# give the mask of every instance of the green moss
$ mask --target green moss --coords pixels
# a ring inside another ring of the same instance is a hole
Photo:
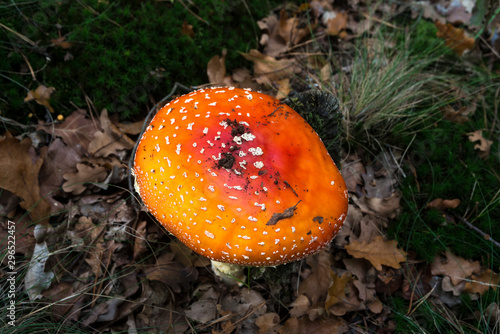
[[[64,114],[74,109],[70,102],[85,107],[85,94],[90,98],[98,110],[107,108],[112,112],[119,112],[122,118],[127,118],[149,109],[151,99],[158,100],[165,96],[176,81],[188,85],[198,85],[207,82],[206,65],[211,57],[220,53],[224,47],[229,51],[225,61],[229,69],[248,65],[239,53],[258,47],[256,21],[265,16],[279,1],[260,0],[247,7],[241,0],[222,1],[208,0],[188,4],[190,12],[178,2],[143,1],[139,2],[86,0],[82,2],[66,1],[50,2],[40,1],[17,2],[17,7],[0,5],[0,15],[6,25],[37,43],[34,47],[8,32],[0,49],[0,57],[7,60],[0,64],[0,72],[29,89],[34,89],[40,84],[57,88],[50,101],[57,112]],[[42,118],[46,110],[39,106],[21,107],[26,91],[17,86],[14,94],[7,94],[15,84],[3,80],[0,84],[0,109],[3,116],[19,119],[33,110]],[[54,46],[50,41],[63,35],[72,45],[68,50]],[[22,75],[17,73],[26,71],[26,64],[21,51],[37,74],[38,83],[33,82],[29,72]],[[182,26],[184,22],[193,26],[194,38],[182,34]],[[70,53],[72,60],[65,60]]]
[[[452,215],[464,216],[472,214],[470,219],[473,224],[496,240],[500,240],[500,231],[494,225],[500,218],[497,177],[491,170],[500,170],[499,160],[493,157],[486,163],[477,156],[474,146],[464,134],[473,130],[476,126],[472,124],[460,125],[442,120],[436,120],[436,126],[419,132],[409,151],[409,156],[415,171],[415,175],[408,171],[408,176],[403,182],[401,188],[403,199],[403,214],[398,218],[398,222],[390,230],[391,236],[404,241],[408,248],[417,252],[418,257],[430,261],[439,252],[449,248],[454,254],[468,259],[481,260],[487,266],[498,267],[500,263],[500,254],[489,241],[467,227]],[[460,206],[450,212],[446,217],[436,210],[426,209],[426,204],[436,198],[449,199],[459,198],[461,202]],[[484,211],[482,215],[477,214]]]

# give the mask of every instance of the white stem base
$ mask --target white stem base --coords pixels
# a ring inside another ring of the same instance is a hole
[[[215,261],[211,260],[212,268],[216,276],[220,278],[222,282],[228,285],[236,285],[243,286],[245,279],[244,270],[245,266],[243,266]]]

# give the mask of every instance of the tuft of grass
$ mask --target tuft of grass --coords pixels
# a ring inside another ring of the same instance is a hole
[[[449,83],[455,80],[452,76],[436,68],[439,59],[442,55],[438,52],[438,47],[421,50],[422,37],[416,32],[403,36],[402,32],[391,32],[381,28],[374,38],[362,38],[356,49],[350,67],[344,69],[339,82],[337,91],[346,122],[347,140],[353,142],[357,142],[370,147],[380,147],[388,143],[395,143],[403,137],[419,131],[428,120],[439,113],[439,108],[450,101],[449,92]]]

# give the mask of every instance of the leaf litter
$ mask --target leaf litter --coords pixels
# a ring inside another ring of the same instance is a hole
[[[460,296],[466,293],[476,298],[499,285],[500,275],[476,261],[465,260],[447,251],[428,265],[422,265],[393,240],[388,239],[385,230],[399,214],[401,196],[397,190],[398,166],[389,162],[387,152],[370,161],[365,151],[352,152],[344,157],[342,169],[351,201],[345,226],[329,247],[299,264],[289,264],[290,275],[275,282],[257,277],[250,287],[226,287],[213,277],[208,260],[191,251],[167,233],[143,209],[125,188],[128,172],[126,166],[143,122],[117,123],[103,110],[98,119],[79,108],[63,120],[52,123],[41,122],[35,127],[51,139],[36,146],[27,136],[7,134],[0,139],[0,162],[4,175],[0,185],[6,215],[17,222],[18,252],[26,256],[27,273],[24,288],[30,298],[50,303],[50,310],[69,323],[99,331],[135,331],[141,328],[157,328],[169,333],[199,332],[224,333],[347,333],[363,323],[364,328],[392,333],[395,329],[390,310],[384,303],[385,297],[399,293],[405,299],[415,301],[432,292],[432,297],[450,306],[460,303]],[[253,72],[240,68],[227,73],[224,50],[207,64],[207,76],[211,84],[223,84],[269,91],[279,98],[284,98],[299,85],[296,77],[307,77],[308,65],[319,69],[324,81],[331,78],[332,68],[309,56],[305,47],[313,31],[321,44],[321,34],[347,41],[371,30],[375,21],[383,19],[381,12],[395,10],[382,6],[369,18],[359,13],[366,12],[367,6],[362,0],[343,8],[330,1],[313,1],[294,12],[283,8],[257,22],[262,34],[260,41],[263,51],[253,49],[241,56],[253,63]],[[459,21],[467,25],[472,16],[462,7],[442,9],[420,1],[412,13],[423,10],[424,17],[433,19],[445,43],[459,55],[472,51],[476,43],[463,30],[452,25]],[[41,85],[28,93],[25,102],[33,100],[55,112],[49,101],[54,88]],[[488,157],[492,143],[478,130],[467,135],[482,159]],[[443,110],[444,116],[464,123],[473,110],[462,106],[457,110]],[[457,200],[436,199],[427,206],[443,212],[454,209],[461,203]],[[485,310],[490,319],[498,319],[500,313],[497,303],[491,303]],[[192,36],[193,28],[184,22],[181,33]],[[6,241],[7,229],[3,221],[0,227],[1,241]],[[62,48],[71,46],[62,38],[53,43]],[[43,236],[35,238],[39,228],[44,230]]]

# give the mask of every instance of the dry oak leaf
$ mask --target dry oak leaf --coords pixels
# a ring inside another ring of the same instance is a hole
[[[473,103],[467,106],[461,104],[461,103],[457,102],[456,105],[447,104],[440,109],[442,113],[444,118],[450,121],[457,123],[462,124],[469,121],[469,116],[474,114],[477,108],[477,104]]]
[[[333,333],[340,334],[348,332],[349,327],[341,317],[331,316],[327,318],[320,318],[313,321],[306,317],[302,317],[298,318],[292,317],[288,319],[285,323],[278,331],[279,334],[288,334],[292,333],[297,334],[331,334]]]
[[[214,287],[210,287],[207,291],[205,291],[199,299],[190,305],[188,307],[185,312],[186,316],[201,323],[207,323],[216,319],[217,313],[217,301],[219,297],[219,293],[215,291]]]
[[[65,144],[69,146],[74,147],[79,151],[82,150],[87,153],[89,144],[94,138],[94,134],[100,129],[97,121],[86,118],[86,111],[81,109],[75,111],[70,115],[60,124],[48,124],[42,123],[37,126],[37,130],[43,130],[52,135],[62,138]]]
[[[328,11],[323,14],[323,21],[327,28],[326,32],[331,36],[337,36],[344,37],[347,24],[348,17],[347,13],[343,12]]]
[[[43,85],[39,85],[35,91],[31,90],[28,93],[23,102],[27,102],[33,100],[39,104],[45,106],[51,113],[55,113],[53,107],[49,104],[50,95],[55,91],[55,87],[50,87],[48,88]]]
[[[346,285],[345,292],[345,298],[338,303],[333,305],[328,309],[329,313],[338,316],[342,316],[349,312],[360,311],[366,309],[366,305],[359,297],[359,293],[357,289],[354,285],[352,281]]]
[[[41,192],[51,204],[52,214],[62,209],[63,205],[53,198],[55,195],[60,194],[62,189],[61,187],[64,182],[63,175],[67,173],[76,172],[76,165],[81,162],[81,158],[73,147],[65,145],[60,138],[55,138],[49,146],[42,147],[40,150],[40,155],[44,162],[43,163],[39,175],[39,180]]]
[[[111,122],[108,117],[108,113],[106,109],[101,111],[100,122],[103,131],[98,131],[94,133],[94,137],[89,144],[88,151],[98,157],[106,157],[112,154],[119,156],[119,151],[131,150],[135,144],[129,137],[124,134],[113,124]]]
[[[278,328],[280,322],[280,318],[278,314],[273,312],[269,312],[262,315],[258,317],[255,321],[255,323],[259,329],[259,333],[276,333],[276,329]]]
[[[190,38],[194,38],[195,34],[193,29],[193,25],[189,24],[185,19],[184,21],[181,28],[181,33],[186,36]]]
[[[406,261],[407,254],[402,250],[397,248],[397,241],[393,240],[384,241],[383,236],[378,236],[369,242],[364,242],[354,241],[344,247],[349,254],[356,258],[364,258],[371,262],[374,267],[379,271],[383,270],[381,265],[385,265],[397,269],[401,268],[400,263]]]
[[[428,208],[434,208],[439,210],[454,209],[460,205],[460,199],[444,200],[441,198],[436,198],[430,202],[425,206]]]
[[[470,293],[478,293],[482,296],[490,287],[495,291],[499,287],[500,281],[500,275],[494,272],[490,269],[487,269],[478,275],[474,274],[471,276],[471,280],[467,280],[465,284],[465,292]]]
[[[287,12],[284,7],[280,12],[278,31],[280,37],[286,42],[287,46],[291,46],[295,45],[301,41],[306,36],[310,35],[310,29],[314,29],[308,25],[301,25],[300,19],[296,17],[292,18],[288,18]],[[303,26],[302,28],[299,26]]]
[[[72,43],[65,40],[67,38],[64,36],[62,36],[56,39],[51,39],[50,41],[53,45],[54,46],[59,47],[63,49],[67,49],[71,48],[72,44]]]
[[[123,133],[124,133],[132,135],[137,135],[141,133],[145,120],[141,120],[136,122],[130,123],[118,123],[118,129]]]
[[[332,270],[330,274],[332,278],[333,282],[329,289],[328,288],[328,293],[327,298],[325,304],[325,308],[328,310],[331,306],[341,302],[345,300],[346,298],[345,292],[347,284],[353,279],[351,273],[347,272],[342,273],[341,276],[337,276]]]
[[[431,275],[438,275],[449,276],[453,285],[457,285],[465,279],[471,275],[480,271],[480,264],[477,260],[473,262],[460,257],[455,255],[448,251],[446,251],[444,256],[437,256],[434,260],[431,266]]]
[[[312,307],[319,305],[323,307],[326,300],[327,294],[332,282],[331,272],[332,258],[331,254],[327,250],[322,250],[317,254],[306,259],[307,264],[311,267],[311,274],[300,283],[298,291],[299,296],[302,294],[308,297],[311,303]]]
[[[227,53],[227,49],[223,49],[221,56],[216,55],[210,59],[207,65],[207,74],[210,84],[217,84],[219,85],[223,83],[226,75],[225,58]]]
[[[92,251],[87,253],[87,255],[84,260],[91,268],[92,272],[96,277],[100,277],[102,273],[102,260],[104,252],[104,240],[103,238],[104,234],[102,233],[105,228],[105,224],[95,225],[92,221],[92,219],[84,216],[81,216],[75,226],[75,237],[79,237],[85,245],[92,245]]]
[[[483,315],[485,319],[488,319],[489,323],[493,325],[494,324],[498,324],[498,323],[500,319],[500,309],[499,305],[495,302],[493,302],[485,308]]]
[[[5,137],[0,142],[0,188],[8,191],[21,198],[20,206],[28,212],[33,221],[40,223],[50,215],[50,205],[47,200],[41,197],[39,183],[38,181],[40,169],[43,163],[43,159],[38,158],[35,154],[31,144],[31,139],[27,137],[20,141],[7,132]]]
[[[377,197],[371,198],[364,196],[358,199],[356,196],[352,196],[352,199],[355,204],[359,206],[359,207],[363,213],[370,214],[375,216],[382,217],[394,218],[397,214],[400,207],[401,194],[395,191],[391,196],[383,199]]]
[[[476,130],[478,131],[467,133],[470,142],[473,142],[480,141],[480,143],[475,145],[474,148],[475,150],[479,150],[478,156],[482,159],[485,159],[489,157],[490,152],[490,148],[493,142],[493,141],[484,138],[482,134],[482,130]]]
[[[264,53],[269,56],[275,57],[279,55],[287,50],[287,45],[285,40],[280,37],[279,29],[278,20],[277,16],[273,14],[257,22],[258,25],[261,30],[267,30],[268,33],[263,33],[260,40],[260,44],[265,46]]]
[[[86,183],[95,183],[103,181],[107,177],[107,172],[105,168],[101,166],[88,165],[83,163],[79,163],[76,167],[77,169],[77,173],[69,173],[63,174],[63,178],[67,181],[63,185],[64,192],[70,192],[76,195],[83,193],[87,188]]]
[[[277,60],[273,57],[262,54],[257,50],[253,49],[248,53],[241,53],[244,58],[250,61],[254,62],[254,72],[256,83],[262,84],[268,87],[272,86],[273,83],[286,78],[290,78],[295,73],[300,72],[300,69],[294,59],[283,59]]]
[[[449,47],[455,51],[459,56],[462,56],[464,52],[471,50],[474,46],[475,42],[474,38],[467,37],[464,30],[459,28],[455,28],[451,23],[444,24],[437,20],[434,25],[438,28],[437,37],[445,39],[445,45]]]
[[[289,312],[291,317],[299,317],[306,314],[310,306],[310,303],[308,298],[304,295],[299,295],[290,305],[290,307],[292,307]]]
[[[185,267],[180,263],[173,260],[175,253],[165,253],[156,259],[156,264],[152,265],[146,265],[143,270],[145,273],[147,279],[152,280],[160,281],[169,286],[174,292],[179,293],[181,292],[181,285],[188,284],[196,280],[198,276],[198,271],[193,267]]]
[[[291,81],[287,78],[277,82],[279,89],[277,93],[275,98],[279,100],[281,100],[287,97],[291,90],[290,82]]]

